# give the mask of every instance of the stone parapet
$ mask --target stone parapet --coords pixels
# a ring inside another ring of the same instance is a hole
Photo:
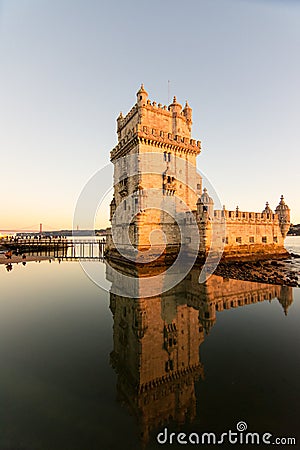
[[[111,151],[110,156],[112,162],[118,158],[124,156],[132,148],[140,143],[146,144],[152,146],[162,148],[176,152],[181,152],[185,153],[189,152],[199,156],[201,149],[201,141],[189,138],[179,135],[175,135],[171,133],[167,133],[159,129],[148,128],[147,126],[143,126],[137,125],[127,133]]]
[[[279,223],[279,219],[278,214],[270,213],[249,212],[243,211],[231,211],[222,209],[224,210],[214,210],[214,220],[225,220],[226,223],[233,222],[247,222],[251,223],[256,222],[270,222]]]

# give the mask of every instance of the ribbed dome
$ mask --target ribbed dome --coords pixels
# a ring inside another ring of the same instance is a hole
[[[265,209],[261,212],[269,214],[273,214],[273,212],[270,207],[268,202],[266,202],[266,204]]]
[[[286,206],[283,195],[281,195],[281,198],[278,206],[277,206],[275,211],[277,212],[285,210],[289,210],[289,208],[287,204]]]
[[[137,95],[144,93],[148,95],[148,94],[144,87],[144,84],[142,83],[140,88],[138,92],[137,91]]]
[[[206,188],[204,188],[203,191],[202,195],[200,197],[201,202],[205,205],[210,205],[214,203],[212,198],[209,196]]]

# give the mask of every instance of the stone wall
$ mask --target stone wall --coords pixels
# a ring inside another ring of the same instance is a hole
[[[199,226],[200,233],[202,237],[200,251],[207,254],[212,245],[212,243],[223,250],[223,257],[266,255],[276,255],[280,256],[287,255],[287,251],[284,247],[284,237],[280,224],[278,215],[271,213],[244,212],[242,211],[214,210],[211,218],[207,213],[200,209],[197,217]]]

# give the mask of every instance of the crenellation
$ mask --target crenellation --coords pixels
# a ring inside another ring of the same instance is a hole
[[[170,149],[171,148],[176,152],[182,152],[191,151],[195,153],[196,155],[200,153],[201,147],[201,141],[193,139],[190,139],[184,136],[178,135],[174,135],[171,133],[166,133],[162,130],[154,128],[150,128],[145,125],[138,124],[135,128],[128,128],[127,134],[123,136],[115,147],[111,152],[111,159],[115,159],[116,155],[115,154],[123,147],[125,147],[126,143],[134,138],[138,138],[141,142],[150,145],[160,146],[162,145],[167,146],[168,144]]]
[[[214,217],[216,220],[225,218],[226,223],[235,222],[251,223],[255,222],[262,223],[279,223],[279,218],[277,214],[273,213],[271,214],[267,213],[249,212],[245,211],[227,210],[223,209],[221,210],[214,210]]]

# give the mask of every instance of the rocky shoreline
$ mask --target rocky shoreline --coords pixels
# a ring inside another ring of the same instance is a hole
[[[233,262],[220,263],[214,273],[215,275],[219,275],[225,278],[237,279],[241,280],[288,286],[295,287],[300,287],[300,255],[291,253],[288,259],[278,260],[267,260],[252,262],[241,262],[237,261]]]

